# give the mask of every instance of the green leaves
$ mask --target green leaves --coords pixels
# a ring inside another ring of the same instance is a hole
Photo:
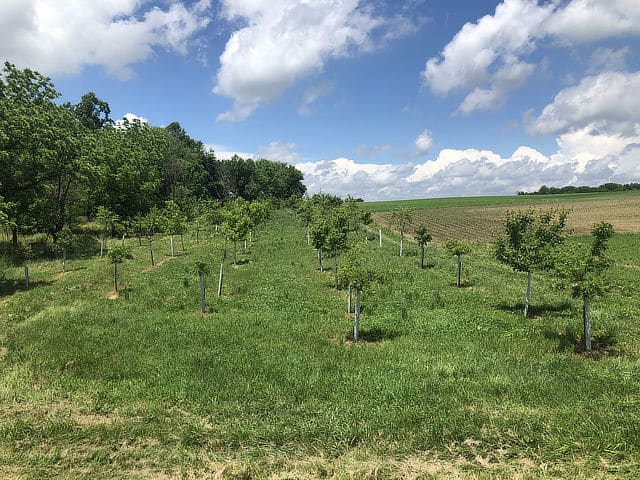
[[[562,259],[556,266],[556,271],[560,278],[565,281],[565,285],[572,293],[575,298],[586,297],[590,298],[604,293],[608,287],[605,273],[612,263],[611,259],[605,254],[608,246],[608,241],[614,234],[613,226],[605,221],[594,225],[591,233],[592,239],[589,249],[584,245],[575,245],[563,252]]]
[[[544,212],[537,212],[533,210],[509,212],[504,220],[505,232],[503,236],[496,241],[495,248],[495,256],[501,262],[510,266],[515,270],[523,272],[530,272],[536,270],[548,270],[554,267],[556,248],[566,240],[564,231],[568,212],[564,210],[551,210]]]
[[[459,256],[467,254],[472,250],[469,244],[456,240],[448,240],[445,245],[445,250],[452,255]]]
[[[362,242],[356,244],[345,254],[337,273],[338,285],[342,287],[350,286],[355,289],[360,290],[367,287],[373,282],[382,280],[383,276],[381,272],[374,267],[367,254],[368,246],[366,242]]]
[[[408,207],[404,207],[393,210],[391,214],[391,222],[400,232],[402,236],[407,229],[411,225],[413,213],[413,209]]]
[[[124,260],[129,259],[133,259],[130,247],[125,245],[114,245],[109,249],[108,254],[109,259],[112,264],[116,264],[123,263]]]
[[[423,246],[432,241],[432,235],[431,233],[424,224],[420,224],[417,228],[415,232],[415,236],[414,238],[419,245]]]

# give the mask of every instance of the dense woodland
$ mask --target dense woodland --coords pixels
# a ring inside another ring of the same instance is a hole
[[[220,160],[199,141],[191,138],[176,121],[163,128],[137,122],[117,124],[112,120],[109,104],[90,91],[76,104],[55,102],[61,96],[50,79],[31,69],[21,70],[6,62],[0,75],[0,227],[11,230],[13,242],[17,243],[18,234],[46,233],[56,240],[65,226],[72,226],[82,219],[94,219],[101,208],[125,222],[146,215],[154,209],[166,208],[166,201],[174,202],[185,216],[192,217],[198,214],[198,205],[213,200],[223,203],[233,199],[282,201],[302,196],[307,188],[302,184],[303,174],[293,166],[263,159],[253,160],[236,156],[230,160]]]

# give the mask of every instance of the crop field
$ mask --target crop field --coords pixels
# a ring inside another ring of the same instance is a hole
[[[592,304],[594,351],[590,356],[578,352],[581,329],[580,304],[546,275],[534,275],[531,319],[521,316],[526,276],[497,263],[476,218],[499,226],[501,209],[538,205],[528,196],[525,204],[429,205],[416,213],[430,219],[441,212],[439,238],[466,236],[477,241],[463,260],[463,288],[455,287],[456,261],[438,243],[427,246],[427,269],[418,269],[418,245],[409,242],[400,258],[396,234],[386,227],[382,248],[370,237],[366,251],[385,278],[363,291],[362,342],[351,341],[352,318],[346,312],[346,292],[335,289],[332,271],[319,272],[316,251],[306,243],[304,226],[288,211],[278,211],[240,254],[237,266],[226,260],[222,296],[217,297],[218,274],[224,246],[221,237],[211,232],[196,245],[194,230],[185,235],[185,250],[170,258],[167,238],[155,240],[158,265],[150,268],[147,246],[127,238],[134,258],[120,265],[121,292],[114,294],[111,264],[97,257],[98,245],[87,240],[84,251],[70,256],[65,274],[57,257],[43,255],[30,263],[30,289],[23,285],[21,264],[12,264],[0,284],[0,478],[243,479],[552,479],[623,479],[640,477],[640,298],[637,287],[640,270],[640,233],[617,234],[611,241],[611,290]],[[576,218],[585,204],[585,224],[595,222],[609,208],[608,222],[627,218],[630,231],[637,232],[638,194],[569,201],[566,196],[555,200],[571,207]],[[211,267],[206,277],[208,314],[201,314],[195,263],[201,261]]]
[[[606,221],[613,224],[618,233],[640,233],[640,191],[624,192],[576,194],[536,196],[484,197],[455,198],[389,202],[373,202],[364,204],[364,208],[372,212],[375,220],[384,225],[390,225],[391,209],[405,207],[414,209],[412,225],[416,226],[423,223],[431,230],[435,241],[444,241],[448,239],[456,239],[470,241],[492,241],[502,229],[501,220],[509,210],[530,208],[538,210],[552,208],[569,210],[568,227],[578,235],[587,235],[595,222]]]

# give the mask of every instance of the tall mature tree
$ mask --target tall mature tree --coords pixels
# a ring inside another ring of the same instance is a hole
[[[94,92],[88,92],[82,96],[79,103],[69,107],[84,127],[89,130],[98,130],[108,125],[112,125],[113,121],[109,116],[111,112],[109,104],[105,101],[98,98]]]
[[[61,138],[56,128],[58,124],[56,117],[60,108],[52,101],[59,96],[50,79],[35,71],[28,69],[21,70],[6,61],[0,75],[0,170],[2,174],[0,181],[0,194],[13,207],[8,211],[13,225],[12,230],[13,243],[17,244],[18,228],[31,226],[35,223],[34,204],[38,199],[43,184],[51,179],[52,171],[52,160],[55,156],[55,142]]]
[[[532,272],[548,270],[554,267],[555,258],[554,253],[559,245],[565,241],[565,228],[568,211],[554,209],[543,212],[537,212],[533,210],[509,212],[504,220],[505,232],[504,236],[498,239],[495,245],[495,255],[500,262],[510,266],[516,271],[527,273],[527,285],[525,299],[524,316],[528,317]]]

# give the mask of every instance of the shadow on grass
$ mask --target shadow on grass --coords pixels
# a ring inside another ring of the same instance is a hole
[[[5,280],[0,282],[0,296],[7,296],[12,295],[19,291],[31,290],[39,287],[51,285],[54,282],[48,281],[30,281],[28,290],[23,280]]]
[[[556,349],[557,352],[570,352],[597,359],[607,356],[617,356],[621,355],[621,351],[616,348],[618,341],[618,335],[616,331],[612,329],[608,329],[602,332],[598,332],[592,336],[592,343],[590,351],[585,350],[582,333],[575,327],[570,325],[565,327],[564,331],[560,331],[549,328],[543,331],[543,335],[546,339],[558,342]]]
[[[572,307],[569,301],[565,300],[556,304],[529,305],[529,318],[550,316],[551,314],[564,313],[569,312]],[[521,315],[524,313],[524,303],[511,304],[503,302],[496,304],[496,308],[503,311]]]
[[[400,332],[395,330],[391,330],[384,328],[375,328],[367,330],[360,330],[359,335],[359,342],[373,343],[382,341],[387,340],[392,340],[401,336],[403,334]],[[346,336],[347,340],[353,340],[352,331]]]
[[[475,283],[470,281],[465,281],[463,280],[460,285],[460,286],[457,285],[455,281],[449,284],[452,286],[452,287],[462,289],[470,288],[474,287]]]

